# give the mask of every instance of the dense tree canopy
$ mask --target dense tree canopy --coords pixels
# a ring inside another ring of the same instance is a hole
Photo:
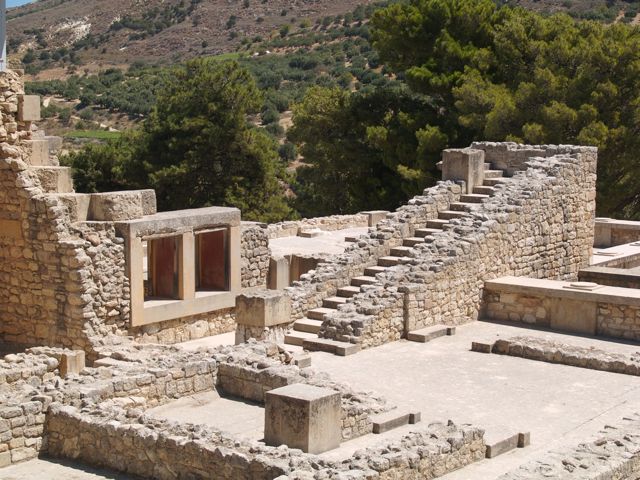
[[[523,9],[499,8],[490,0],[412,0],[379,10],[373,17],[373,43],[383,61],[405,75],[409,84],[414,90],[430,96],[442,114],[438,127],[452,145],[464,145],[472,139],[509,140],[537,143],[575,143],[593,145],[600,147],[598,208],[601,214],[640,216],[640,178],[636,174],[640,161],[640,29],[623,24],[607,25],[590,21],[576,21],[565,15],[543,16]]]
[[[263,131],[249,125],[246,114],[258,111],[262,103],[260,92],[250,74],[235,62],[220,62],[204,59],[195,59],[175,68],[158,94],[157,104],[144,124],[141,131],[105,146],[95,146],[71,157],[69,162],[77,169],[76,178],[86,178],[84,189],[95,189],[108,186],[156,189],[159,206],[164,209],[190,208],[211,205],[232,205],[241,208],[245,218],[271,221],[287,218],[291,214],[278,179],[282,174],[276,142]],[[91,180],[97,164],[106,172],[101,184]]]
[[[374,208],[378,206],[398,205],[408,197],[418,193],[435,179],[434,165],[426,162],[424,153],[437,151],[445,145],[437,138],[433,138],[428,128],[421,128],[435,113],[423,96],[415,95],[402,85],[380,88],[373,91],[353,94],[339,88],[311,88],[303,102],[294,107],[294,125],[288,133],[290,139],[301,144],[301,152],[308,166],[298,169],[296,208],[305,216],[352,212]]]

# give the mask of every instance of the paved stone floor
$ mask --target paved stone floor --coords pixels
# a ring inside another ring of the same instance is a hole
[[[343,252],[350,242],[345,242],[345,237],[352,236],[358,236],[367,233],[369,227],[358,227],[334,231],[322,232],[318,237],[307,238],[295,236],[273,239],[269,241],[269,246],[272,251],[272,256],[294,254],[315,254],[319,253],[332,254],[338,254]]]
[[[400,341],[344,358],[318,352],[312,354],[314,367],[328,372],[334,379],[347,382],[355,389],[374,391],[383,395],[392,403],[421,410],[423,422],[452,420],[457,423],[469,423],[485,428],[488,438],[497,438],[523,431],[531,431],[531,446],[476,465],[448,476],[446,480],[479,479],[492,479],[558,444],[578,443],[596,435],[605,425],[618,423],[628,412],[640,412],[640,378],[546,363],[505,356],[483,354],[470,351],[471,341],[527,334],[582,345],[589,345],[611,351],[638,352],[640,346],[532,330],[491,323],[477,322],[457,329],[457,335],[438,339],[426,344]],[[349,445],[341,447],[345,456],[353,452]],[[337,459],[341,454],[337,451],[331,455]]]
[[[3,480],[134,480],[134,477],[101,470],[61,461],[43,458],[33,460],[23,463],[0,469],[0,479]]]
[[[355,388],[383,395],[393,404],[421,410],[423,423],[400,428],[383,435],[371,435],[346,443],[323,457],[337,460],[346,458],[356,450],[386,442],[431,422],[452,420],[457,423],[470,423],[486,428],[488,438],[498,438],[521,431],[530,431],[532,444],[491,460],[486,460],[446,476],[444,480],[492,479],[560,444],[574,444],[591,439],[607,424],[616,425],[627,413],[640,412],[640,378],[546,363],[505,356],[483,354],[470,351],[471,342],[518,335],[539,336],[577,345],[594,347],[614,352],[639,352],[638,345],[554,333],[492,323],[478,322],[458,328],[456,336],[440,338],[426,344],[400,341],[346,357],[339,357],[319,352],[312,353],[313,367],[326,371],[336,380],[348,382]],[[152,410],[152,414],[173,420],[206,423],[246,438],[261,439],[265,411],[259,406],[207,393],[180,400]],[[1,480],[54,479],[88,480],[105,479],[123,480],[127,477],[55,463],[45,459],[34,461],[0,470]]]
[[[220,397],[216,392],[206,392],[188,397],[151,409],[147,412],[155,417],[181,422],[206,424],[217,428],[244,439],[255,440],[263,440],[264,430],[264,407],[243,400]]]

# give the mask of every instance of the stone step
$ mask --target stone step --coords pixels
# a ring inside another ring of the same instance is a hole
[[[323,323],[321,320],[318,320],[307,318],[298,320],[294,323],[293,327],[295,331],[311,333],[317,334],[320,330]]]
[[[352,286],[345,286],[347,287],[342,287],[337,290],[337,295],[342,297],[349,298],[361,292],[361,291],[360,287]]]
[[[460,198],[461,202],[471,203],[475,203],[476,204],[481,203],[486,199],[490,198],[490,196],[489,195],[481,194],[477,194],[473,193],[475,194],[463,194]]]
[[[449,327],[442,325],[435,325],[412,331],[407,333],[407,340],[415,342],[424,343],[428,342],[432,340],[443,336],[455,334],[455,327]]]
[[[415,230],[414,235],[417,237],[421,237],[423,238],[429,235],[442,232],[442,229],[438,228],[421,228]]]
[[[504,183],[505,179],[503,178],[488,178],[484,180],[483,185],[484,186],[488,186],[493,187],[500,184]]]
[[[495,188],[488,186],[475,186],[473,189],[473,193],[476,194],[480,194],[484,195],[491,196],[495,193]]]
[[[323,321],[325,317],[326,314],[333,313],[337,310],[328,308],[321,307],[317,308],[316,308],[308,310],[306,316],[311,319]]]
[[[351,285],[354,286],[360,286],[365,285],[374,284],[378,281],[374,278],[376,277],[366,276],[358,276],[351,279]]]
[[[378,266],[389,267],[391,267],[399,264],[401,260],[397,257],[393,256],[383,256],[385,257],[380,257],[378,260]]]
[[[330,308],[337,309],[339,305],[341,305],[347,302],[347,298],[338,296],[332,296],[334,297],[329,297],[324,299],[323,302],[323,307],[326,308]]]
[[[412,247],[419,244],[424,243],[424,237],[408,237],[403,240],[403,246]]]
[[[488,434],[486,440],[486,449],[485,454],[486,458],[494,458],[497,456],[518,448],[518,443],[519,435],[517,434],[499,437],[495,435]]]
[[[369,267],[365,268],[364,274],[367,276],[371,276],[374,277],[378,274],[388,270],[389,267],[381,266],[371,266],[373,267]]]
[[[477,203],[458,202],[454,202],[450,204],[450,210],[454,211],[467,212],[471,211],[473,209],[478,207]]]
[[[39,178],[41,186],[45,193],[73,193],[73,184],[71,168],[69,167],[43,166],[32,166],[31,169]]]
[[[449,221],[444,219],[431,219],[433,220],[429,220],[425,223],[427,228],[440,229],[442,230],[444,226],[449,224]]]
[[[408,256],[413,252],[413,248],[405,246],[399,246],[397,247],[393,247],[390,251],[390,255],[394,257],[403,257]]]
[[[402,410],[391,410],[391,411],[372,416],[371,418],[373,425],[373,434],[379,434],[384,433],[393,429],[409,424],[415,424],[420,422],[421,414],[419,411],[413,412]]]
[[[457,218],[461,218],[465,216],[467,212],[463,211],[446,210],[438,212],[438,215],[439,219],[449,220]]]
[[[499,178],[504,176],[504,171],[502,170],[485,170],[484,174],[484,178],[486,179],[493,178]]]
[[[295,345],[299,346],[303,346],[305,341],[317,338],[317,336],[315,333],[311,333],[299,331],[293,331],[285,334],[285,344]]]
[[[340,356],[346,356],[354,354],[360,351],[361,347],[357,344],[353,344],[334,340],[318,338],[310,338],[303,340],[302,347],[310,351],[322,351],[334,354]]]

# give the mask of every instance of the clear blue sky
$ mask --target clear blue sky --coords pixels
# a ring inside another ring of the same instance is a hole
[[[26,3],[30,3],[35,0],[7,0],[7,6],[8,8],[26,4]]]

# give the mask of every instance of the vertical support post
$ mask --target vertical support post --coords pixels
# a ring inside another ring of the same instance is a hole
[[[485,155],[484,151],[480,150],[465,148],[467,149],[448,149],[443,151],[442,170],[442,180],[464,181],[466,186],[466,193],[473,193],[474,186],[481,186],[484,181],[484,167]]]
[[[231,226],[229,229],[229,245],[228,249],[229,255],[229,287],[230,291],[239,294],[241,290],[241,231],[240,226]]]
[[[127,274],[130,280],[131,312],[131,326],[144,325],[144,280],[143,276],[144,266],[144,251],[142,239],[136,236],[128,237],[127,262]]]
[[[7,70],[7,50],[6,45],[7,41],[6,28],[6,0],[0,0],[0,48],[0,71],[3,72]]]
[[[185,300],[191,300],[195,298],[196,285],[195,284],[196,267],[195,256],[195,237],[193,232],[188,232],[181,235],[181,247],[179,251],[179,256],[180,260],[178,277],[179,281],[178,294],[180,299]]]

